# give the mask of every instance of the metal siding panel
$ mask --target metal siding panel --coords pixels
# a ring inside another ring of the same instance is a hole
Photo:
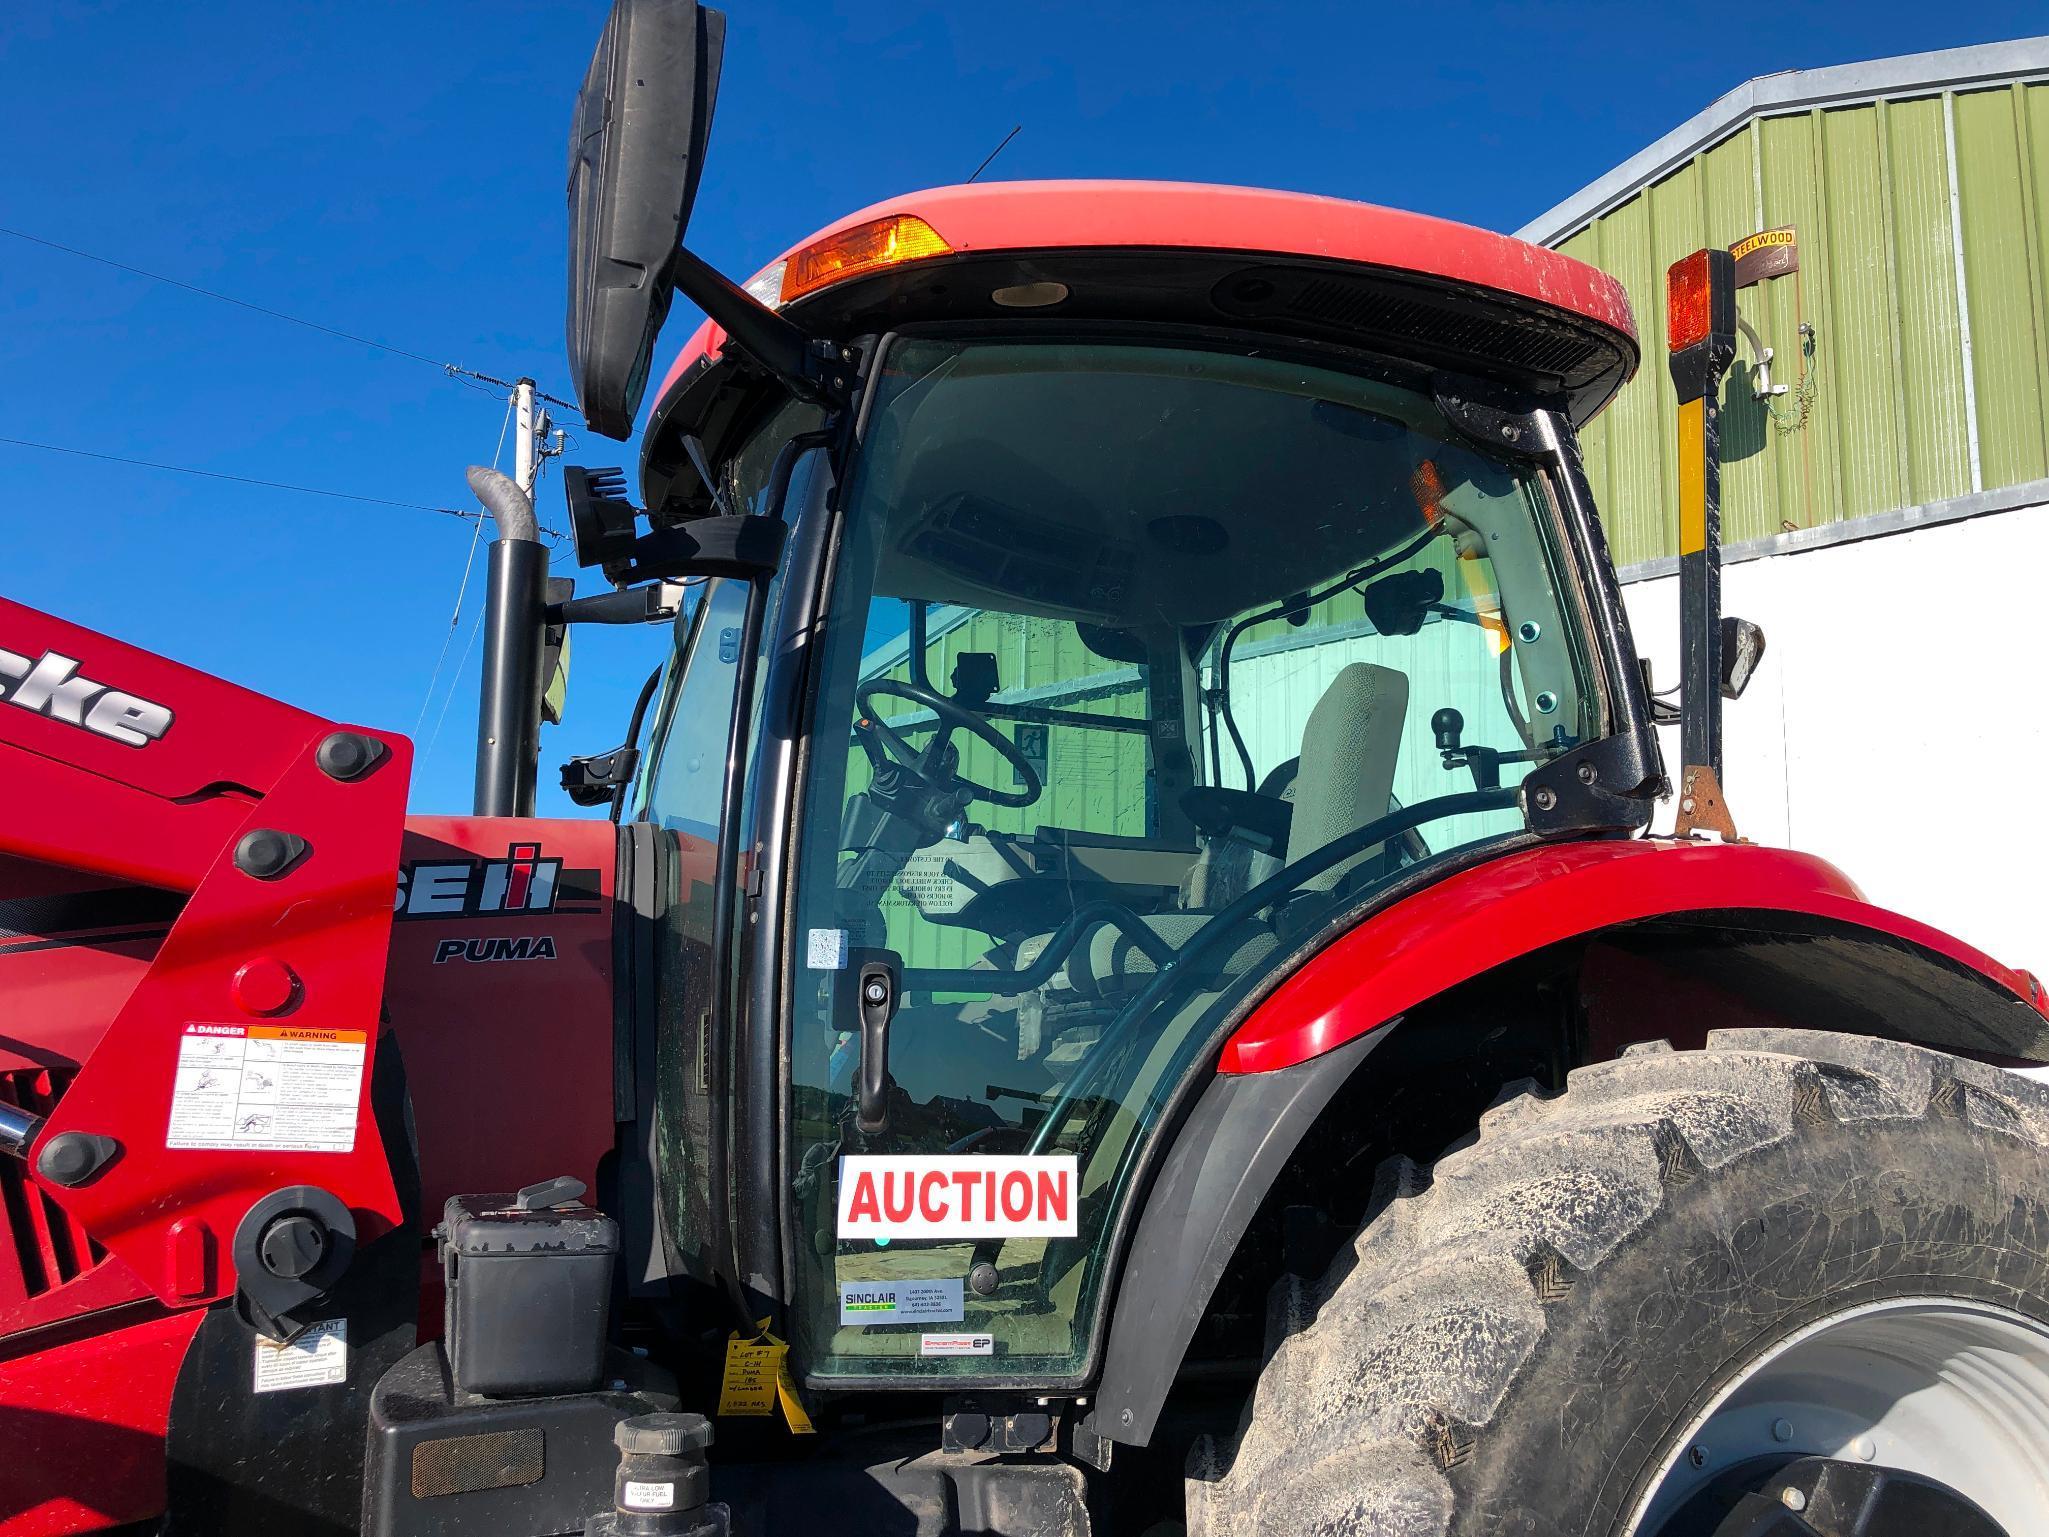
[[[1844,515],[1853,517],[1900,507],[1898,393],[1894,376],[1893,333],[1877,115],[1868,105],[1822,113],[1823,193],[1829,221],[1829,270],[1833,324],[1822,340],[1836,364],[1832,379]]]
[[[1765,284],[1770,329],[1763,333],[1777,347],[1780,336],[1788,339],[1781,349],[1789,363],[1787,383],[1798,384],[1799,323],[1814,324],[1819,340],[1813,361],[1814,403],[1807,425],[1781,435],[1773,451],[1782,526],[1807,527],[1836,521],[1841,515],[1837,468],[1837,444],[1831,425],[1837,408],[1833,384],[1838,366],[1834,357],[1829,268],[1830,231],[1820,172],[1815,113],[1764,120],[1759,132],[1765,227],[1794,226],[1802,252],[1800,272]]]
[[[2011,91],[2003,89],[1958,94],[1954,99],[1958,185],[1967,294],[1969,299],[1982,481],[1988,490],[2044,476],[2043,423],[2038,368],[2042,339],[2037,335],[2030,291],[2027,190],[2023,180]]]
[[[2031,273],[2030,309],[2036,336],[2036,386],[2043,405],[2043,449],[2049,457],[2049,85],[2017,85],[2013,88],[2018,132],[2024,147],[2026,217]]]
[[[1774,435],[1766,406],[1753,397],[1751,385],[1751,348],[1745,340],[1723,391],[1721,423],[1723,539],[1733,542],[1781,532],[1778,485],[1772,457]],[[1700,157],[1705,223],[1705,243],[1727,247],[1756,230],[1757,170],[1753,134],[1733,135]],[[1738,291],[1738,312],[1772,345],[1765,285]]]
[[[1932,98],[1888,104],[1885,110],[1895,309],[1906,433],[1908,500],[1919,503],[1963,494],[1971,490],[1961,340],[1941,100]]]
[[[1663,398],[1671,389],[1663,360],[1665,350],[1662,270],[1654,263],[1649,202],[1641,195],[1603,217],[1601,239],[1608,271],[1626,285],[1637,316],[1645,364],[1606,413],[1609,484],[1603,513],[1615,562],[1627,565],[1676,551],[1676,504],[1665,496],[1663,466],[1667,452]]]
[[[1596,507],[1602,509],[1604,521],[1614,482],[1612,463],[1615,411],[1611,405],[1585,427],[1581,434],[1583,466],[1593,493]],[[1607,271],[1603,249],[1602,224],[1597,221],[1570,242],[1573,255]],[[1624,393],[1635,388],[1634,381],[1624,386]]]
[[[1703,223],[1701,175],[1697,161],[1675,172],[1650,190],[1652,232],[1650,304],[1646,306],[1656,315],[1657,349],[1651,354],[1661,365],[1666,355],[1665,278],[1670,265],[1705,245],[1708,236]],[[1667,367],[1658,366],[1641,371],[1656,380],[1655,433],[1659,454],[1660,556],[1677,553],[1678,469],[1674,427],[1677,409],[1676,391]]]

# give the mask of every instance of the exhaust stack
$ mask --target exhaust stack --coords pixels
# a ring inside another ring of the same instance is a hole
[[[532,499],[513,479],[491,468],[471,466],[466,473],[470,488],[496,521],[499,536],[489,548],[473,812],[481,816],[529,816],[533,814],[541,712],[546,550],[540,542]]]

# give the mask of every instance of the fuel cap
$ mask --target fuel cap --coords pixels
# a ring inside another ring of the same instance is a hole
[[[689,1413],[655,1413],[634,1417],[620,1422],[615,1426],[614,1439],[616,1448],[627,1455],[676,1457],[707,1448],[713,1441],[712,1425],[703,1416]]]

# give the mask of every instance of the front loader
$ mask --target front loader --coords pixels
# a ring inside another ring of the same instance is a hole
[[[1485,231],[1325,197],[1161,183],[1027,182],[930,189],[851,214],[736,285],[682,246],[716,98],[724,18],[676,0],[619,0],[579,97],[571,144],[570,368],[593,430],[630,434],[676,296],[708,315],[653,393],[639,467],[565,474],[583,593],[548,579],[518,485],[473,477],[502,534],[492,553],[476,814],[407,817],[405,739],[314,717],[13,603],[0,608],[0,1531],[756,1534],[1348,1533],[1408,1537],[2021,1537],[2049,1526],[2049,1091],[2012,1070],[2049,1062],[2049,1014],[2036,979],[1864,897],[1827,862],[1738,840],[1719,781],[1719,719],[1762,639],[1718,611],[1712,457],[1726,271],[1704,256],[1673,285],[1674,377],[1701,420],[1678,514],[1690,561],[1683,764],[1668,770],[1576,437],[1640,364],[1628,297],[1593,268]],[[568,632],[583,623],[664,625],[673,638],[619,745],[563,767],[585,820],[533,817],[543,704]],[[1680,833],[1648,830],[1678,779]]]

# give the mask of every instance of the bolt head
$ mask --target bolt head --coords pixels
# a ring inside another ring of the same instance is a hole
[[[1540,787],[1534,792],[1533,801],[1539,811],[1549,811],[1555,808],[1557,801],[1556,793],[1547,787]]]
[[[1710,1457],[1705,1446],[1697,1444],[1691,1447],[1688,1452],[1688,1460],[1691,1466],[1697,1469],[1705,1466]]]
[[[992,1295],[998,1290],[1000,1278],[996,1266],[987,1262],[979,1262],[972,1267],[968,1276],[969,1287],[979,1295],[986,1296]]]
[[[354,781],[369,773],[385,757],[385,749],[380,742],[361,733],[340,731],[325,737],[316,750],[316,764],[330,778],[343,782]]]
[[[37,1157],[36,1173],[50,1183],[69,1188],[84,1184],[104,1166],[118,1149],[112,1139],[76,1131],[60,1133],[44,1142]]]
[[[1789,1511],[1800,1512],[1806,1508],[1807,1498],[1801,1490],[1790,1486],[1781,1491],[1781,1502]]]
[[[276,879],[290,870],[308,849],[305,840],[292,834],[274,829],[256,828],[243,835],[236,845],[233,856],[236,867],[253,878],[264,880]]]
[[[1774,1421],[1772,1428],[1772,1433],[1774,1440],[1782,1443],[1790,1441],[1793,1435],[1793,1428],[1790,1422],[1782,1417]]]
[[[1581,784],[1590,786],[1594,784],[1598,777],[1598,771],[1593,763],[1582,763],[1577,767],[1576,776]]]
[[[1857,1438],[1853,1445],[1853,1450],[1860,1461],[1869,1462],[1875,1459],[1877,1452],[1874,1440],[1868,1436]]]

